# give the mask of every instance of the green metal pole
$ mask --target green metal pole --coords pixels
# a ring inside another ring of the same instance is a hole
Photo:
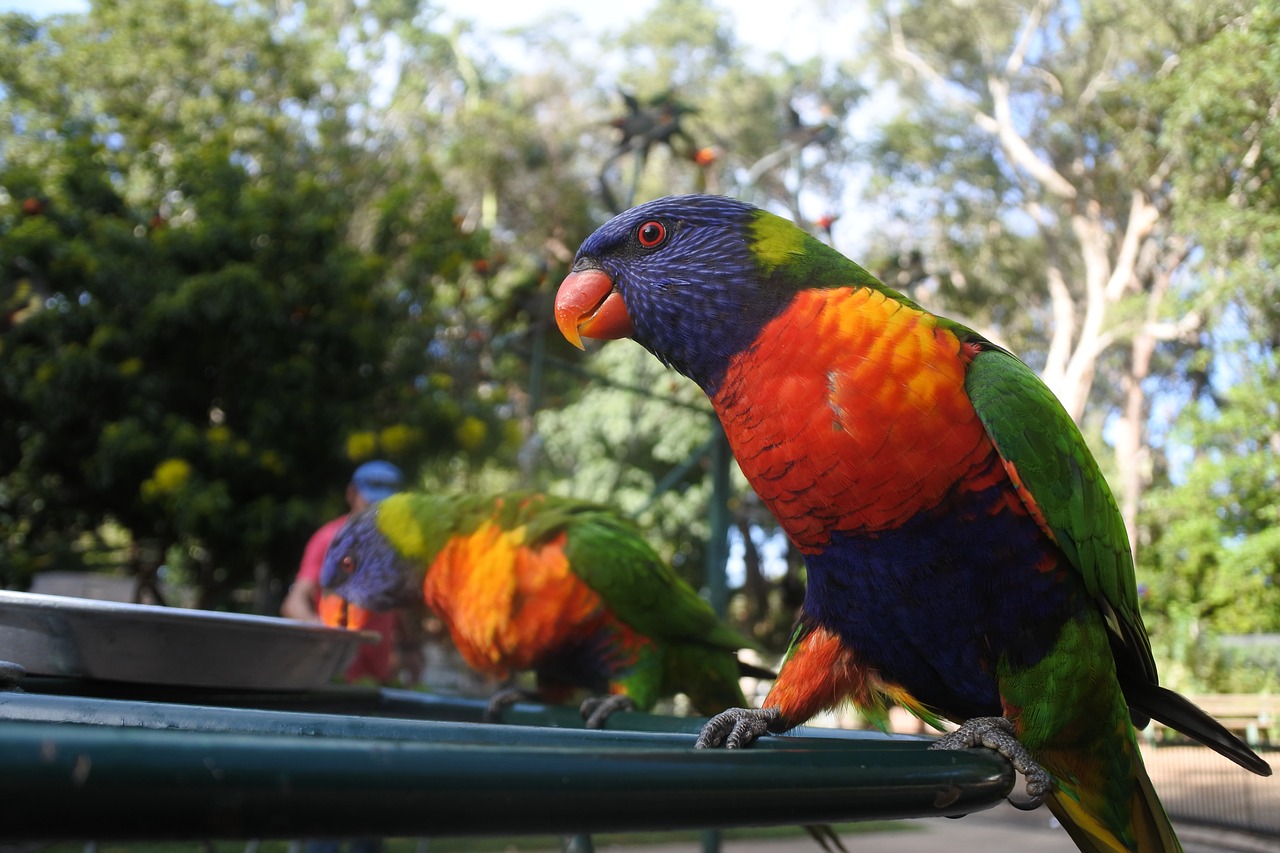
[[[0,721],[172,730],[201,733],[256,734],[479,746],[501,749],[512,746],[558,748],[654,750],[690,749],[705,719],[624,712],[610,716],[607,730],[584,730],[581,714],[574,708],[518,702],[503,713],[503,724],[480,724],[486,702],[398,690],[352,691],[337,689],[328,694],[351,699],[283,708],[263,707],[288,698],[284,693],[257,697],[257,707],[238,707],[48,694],[0,690]],[[911,753],[925,748],[932,739],[915,736],[890,736],[870,731],[799,728],[792,734],[762,738],[751,749],[845,753],[854,762],[867,752]]]
[[[994,754],[929,751],[919,742],[855,753],[847,749],[695,750],[688,746],[643,748],[608,746],[581,730],[579,747],[508,744],[500,746],[407,738],[316,736],[0,720],[0,832],[9,841],[46,839],[117,840],[384,836],[401,837],[629,832],[716,827],[830,823],[850,820],[955,815],[987,808],[1006,796],[1015,781],[1010,766]],[[483,729],[480,725],[440,724],[455,729]]]
[[[715,613],[723,618],[727,614],[728,600],[727,572],[728,552],[728,531],[731,519],[729,510],[730,488],[730,464],[731,454],[725,433],[719,419],[712,416],[713,432],[710,449],[712,488],[709,516],[711,530],[707,547],[706,580],[708,599]],[[721,849],[721,832],[717,829],[707,829],[702,833],[701,842],[703,853],[718,853]]]
[[[544,293],[540,281],[536,302],[536,314],[531,325],[534,332],[528,388],[528,434],[519,457],[521,483],[524,488],[534,488],[536,479],[537,462],[541,446],[536,427],[536,416],[541,407],[546,355],[549,294]]]
[[[710,454],[712,482],[712,494],[708,513],[711,530],[707,545],[705,578],[708,600],[716,614],[724,618],[727,611],[728,595],[726,571],[728,559],[728,532],[730,524],[730,469],[731,453],[722,426],[717,418],[713,418],[713,431]]]

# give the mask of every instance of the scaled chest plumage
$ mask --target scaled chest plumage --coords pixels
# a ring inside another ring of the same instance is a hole
[[[714,401],[745,474],[799,546],[808,553],[822,549],[834,531],[870,533],[896,528],[922,511],[935,507],[958,487],[984,487],[974,479],[988,469],[992,447],[964,391],[965,348],[949,331],[939,328],[934,317],[902,305],[871,290],[833,289],[800,293],[788,310],[763,328],[755,344],[731,363]]]

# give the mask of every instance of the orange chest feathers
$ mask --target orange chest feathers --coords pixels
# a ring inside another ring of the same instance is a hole
[[[511,671],[536,668],[538,663],[583,635],[599,630],[611,617],[598,595],[572,571],[564,551],[565,533],[532,547],[525,544],[523,528],[505,530],[487,521],[471,534],[452,538],[440,552],[424,578],[424,602],[445,622],[461,655],[473,668],[503,678]]]
[[[732,362],[713,401],[744,474],[803,551],[820,549],[834,530],[872,532],[896,527],[917,512],[936,505],[949,491],[981,469],[993,448],[964,390],[965,368],[974,353],[933,316],[866,289],[806,291],[763,329],[754,344]]]

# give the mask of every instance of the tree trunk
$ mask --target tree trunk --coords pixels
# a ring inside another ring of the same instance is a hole
[[[1060,399],[1069,414],[1078,424],[1082,420],[1096,373],[1098,359],[1114,340],[1114,334],[1107,326],[1109,313],[1126,293],[1138,288],[1138,259],[1160,217],[1159,211],[1143,193],[1134,190],[1128,217],[1118,250],[1112,260],[1112,242],[1098,203],[1092,200],[1084,205],[1084,211],[1071,216],[1072,230],[1077,240],[1084,271],[1083,319],[1080,324],[1079,334],[1067,358],[1063,358],[1061,342],[1057,338],[1064,330],[1057,330],[1049,351],[1054,357],[1047,362],[1044,380]],[[1056,319],[1067,314],[1063,295],[1050,274],[1049,286]]]
[[[1149,376],[1151,359],[1156,347],[1156,338],[1145,326],[1133,337],[1128,370],[1122,381],[1124,401],[1115,436],[1116,459],[1118,471],[1118,501],[1128,536],[1131,553],[1136,557],[1138,544],[1138,515],[1142,496],[1146,484],[1149,459],[1149,444],[1144,440],[1147,408],[1143,381]]]
[[[1138,276],[1148,282],[1144,321],[1132,335],[1127,371],[1121,383],[1124,398],[1115,439],[1118,479],[1118,501],[1135,561],[1140,540],[1138,518],[1142,498],[1151,476],[1151,450],[1147,435],[1148,407],[1143,383],[1150,376],[1152,360],[1159,342],[1187,336],[1200,327],[1200,318],[1195,312],[1189,313],[1174,323],[1160,322],[1158,318],[1172,282],[1173,273],[1185,260],[1187,251],[1184,240],[1169,237],[1162,253],[1150,252],[1157,260],[1139,264]]]
[[[252,612],[256,614],[274,616],[279,614],[282,597],[282,590],[278,579],[273,577],[268,564],[264,561],[256,561],[253,568],[254,578],[253,607]]]

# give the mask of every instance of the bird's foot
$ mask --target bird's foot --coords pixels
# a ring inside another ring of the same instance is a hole
[[[509,707],[517,702],[537,700],[537,695],[529,691],[513,686],[508,686],[499,690],[490,697],[488,704],[482,716],[482,721],[486,723],[500,723],[503,712]]]
[[[1009,798],[1011,804],[1022,810],[1031,810],[1040,806],[1052,787],[1051,777],[1031,756],[1014,735],[1014,723],[1005,717],[977,717],[967,721],[956,730],[938,739],[928,748],[952,750],[965,749],[981,746],[995,751],[1007,759],[1019,773],[1025,777],[1028,800],[1019,801]]]
[[[580,707],[580,711],[585,721],[585,727],[589,729],[602,729],[610,716],[620,711],[630,711],[635,710],[635,703],[626,695],[616,694],[607,696],[596,696],[585,698]]]
[[[782,730],[776,727],[781,719],[781,713],[778,708],[747,709],[743,708],[731,708],[713,717],[705,723],[695,744],[696,749],[722,747],[729,749],[745,748],[767,732]]]

